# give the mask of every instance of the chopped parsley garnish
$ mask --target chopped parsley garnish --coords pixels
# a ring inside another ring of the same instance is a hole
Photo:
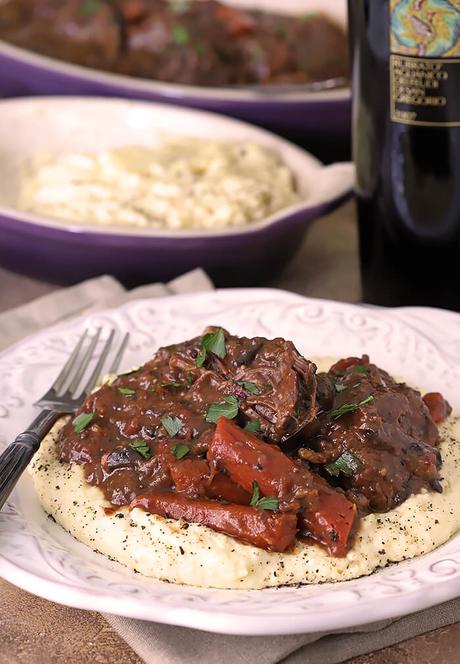
[[[337,477],[341,473],[350,476],[359,470],[361,463],[359,459],[351,452],[347,450],[340,455],[335,461],[324,466],[325,470],[331,475]]]
[[[190,451],[190,447],[184,444],[177,444],[173,446],[172,451],[176,458],[177,459],[179,460],[186,456]]]
[[[92,422],[96,415],[96,412],[89,413],[80,413],[72,422],[75,433],[80,433]]]
[[[189,34],[185,27],[178,25],[174,25],[171,32],[172,38],[175,43],[180,46],[184,46],[188,44],[189,40]]]
[[[141,440],[137,440],[132,443],[128,446],[137,452],[147,460],[151,458],[152,454],[151,450],[149,446],[145,441]]]
[[[187,374],[187,383],[188,385],[192,385],[194,377],[193,372],[189,371]]]
[[[288,35],[287,34],[286,26],[282,23],[280,22],[276,27],[276,33],[281,39],[285,39]]]
[[[182,421],[178,418],[168,416],[161,419],[161,422],[170,437],[174,437],[178,434],[181,429],[183,425]]]
[[[250,506],[256,506],[257,503],[260,497],[260,493],[259,488],[257,481],[254,480],[252,484],[253,490],[253,492],[250,503]]]
[[[118,387],[117,390],[118,388],[119,393],[125,396],[134,396],[136,395],[136,391],[134,389],[126,387]]]
[[[260,63],[263,61],[264,57],[264,52],[261,46],[257,43],[253,43],[250,47],[250,51],[252,56],[253,56],[256,63]]]
[[[259,395],[261,392],[260,388],[254,383],[249,381],[236,381],[237,383],[238,384],[242,386],[247,393],[254,395]]]
[[[352,373],[360,373],[364,374],[368,372],[368,367],[362,364],[358,364],[353,367]]]
[[[177,381],[169,381],[171,382],[162,383],[161,382],[160,387],[171,387],[178,388],[183,386],[183,383],[181,383]]]
[[[260,419],[256,418],[247,423],[243,430],[245,430],[251,433],[255,433],[260,431],[261,428],[260,423]]]
[[[336,409],[331,411],[330,414],[333,419],[338,419],[344,415],[353,412],[366,405],[372,402],[374,398],[372,395],[370,395],[358,403],[343,404],[343,405]]]
[[[279,507],[279,500],[273,497],[265,497],[267,498],[262,498],[257,502],[256,507],[260,508],[261,509],[274,511],[278,509]]]
[[[346,388],[346,386],[342,383],[336,382],[338,383],[334,383],[334,386],[337,393],[339,393],[345,390]]]
[[[254,480],[252,484],[253,490],[252,499],[251,497],[250,505],[257,508],[262,509],[274,511],[279,508],[279,500],[273,497],[260,498],[260,493],[258,483]]]
[[[95,13],[100,7],[100,0],[86,0],[80,4],[79,13],[84,16],[89,16]]]
[[[209,423],[217,423],[218,419],[222,416],[228,419],[233,419],[237,417],[239,406],[239,401],[235,396],[231,395],[224,398],[224,403],[212,403],[209,407],[204,420]]]
[[[196,359],[195,364],[197,368],[202,366],[206,358],[208,352],[212,352],[220,358],[223,359],[226,355],[225,338],[223,329],[219,328],[216,332],[208,333],[202,336],[200,340],[200,352]]]
[[[206,53],[208,49],[206,45],[201,43],[199,43],[194,46],[194,48],[195,52],[200,55],[202,55]]]

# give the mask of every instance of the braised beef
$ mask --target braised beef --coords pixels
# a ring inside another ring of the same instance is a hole
[[[16,0],[0,0],[0,34],[6,38],[17,30],[31,21],[33,16],[33,3],[29,2],[23,2]]]
[[[100,487],[112,505],[142,506],[158,514],[193,520],[272,550],[284,550],[296,534],[316,540],[333,555],[344,556],[351,545],[357,522],[357,512],[388,511],[422,489],[441,491],[439,472],[442,457],[437,449],[438,431],[436,424],[450,413],[450,407],[437,392],[422,399],[419,393],[369,362],[369,357],[342,359],[327,372],[317,375],[315,365],[301,356],[289,340],[235,337],[220,328],[209,327],[201,337],[160,349],[148,363],[102,387],[87,398],[80,412],[94,414],[81,431],[70,420],[60,432],[60,460],[83,464],[87,481]],[[274,517],[257,515],[265,498]]]
[[[93,3],[80,0],[15,0],[16,14],[20,19],[5,26],[8,6],[4,7],[0,5],[0,37],[18,46],[31,49],[54,58],[63,59],[69,62],[95,68],[110,69],[115,66],[121,49],[121,34],[119,24],[110,2],[100,1]]]
[[[186,444],[190,449],[186,459],[196,459],[207,452],[215,425],[204,419],[211,403],[225,403],[225,397],[237,398],[239,407],[238,418],[242,425],[257,419],[261,434],[269,441],[279,443],[301,429],[316,417],[316,392],[315,365],[301,357],[291,342],[280,339],[240,338],[225,333],[226,355],[224,359],[209,353],[202,367],[196,368],[196,359],[200,350],[200,337],[158,351],[154,358],[137,371],[119,378],[111,385],[105,385],[85,401],[83,411],[96,413],[95,418],[82,433],[75,433],[71,423],[67,424],[61,435],[61,456],[63,460],[84,463],[87,477],[104,489],[110,501],[116,491],[116,504],[129,503],[137,493],[159,486],[174,486],[171,476],[176,460],[173,451],[175,444]],[[162,421],[165,417],[178,418],[181,424],[180,429],[173,437],[169,436]],[[146,459],[129,446],[139,440],[149,446]],[[128,487],[122,491],[116,486],[117,478]],[[166,469],[159,477],[159,468]],[[219,328],[208,328],[207,333]]]
[[[69,62],[93,68],[102,69],[132,76],[192,85],[215,86],[258,84],[291,84],[347,78],[349,74],[346,36],[343,30],[321,14],[310,14],[298,17],[284,16],[255,11],[238,10],[211,0],[192,2],[185,0],[3,0],[0,4],[0,37],[18,46]]]
[[[316,465],[327,475],[328,464],[333,464],[345,452],[351,452],[351,467],[348,472],[339,471],[334,481],[346,490],[349,497],[354,500],[363,512],[372,511],[385,512],[400,504],[410,495],[418,492],[423,488],[441,491],[439,480],[440,455],[435,446],[438,439],[438,430],[419,392],[402,383],[396,382],[389,374],[370,362],[367,356],[340,361],[329,370],[328,377],[335,388],[334,398],[328,409],[320,415],[321,429],[299,453],[302,458]],[[357,405],[361,403],[365,405],[349,409],[344,405]]]

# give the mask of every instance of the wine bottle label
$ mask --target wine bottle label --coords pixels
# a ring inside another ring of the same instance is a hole
[[[460,126],[460,0],[390,0],[390,80],[391,118],[394,122],[413,125],[432,126]]]

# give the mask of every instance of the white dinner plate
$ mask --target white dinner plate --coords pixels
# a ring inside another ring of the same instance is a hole
[[[30,476],[24,476],[0,516],[0,575],[9,582],[53,601],[77,607],[220,633],[254,635],[328,631],[404,615],[456,597],[460,594],[460,534],[430,554],[388,567],[368,577],[342,583],[250,591],[207,590],[164,583],[139,576],[79,543],[44,514],[34,493]],[[305,356],[343,356],[367,353],[383,368],[431,391],[441,391],[459,413],[460,409],[460,315],[435,309],[409,308],[386,310],[304,298],[287,292],[261,289],[219,291],[151,300],[132,301],[117,309],[109,310],[44,330],[0,354],[0,444],[1,448],[26,426],[35,413],[31,403],[42,394],[60,369],[84,327],[114,326],[121,332],[130,331],[131,339],[124,363],[126,368],[145,361],[158,347],[198,335],[207,324],[220,325],[239,335],[282,336],[292,340]]]

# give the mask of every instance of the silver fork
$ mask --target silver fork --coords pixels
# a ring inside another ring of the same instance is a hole
[[[39,407],[41,411],[25,432],[19,434],[0,456],[0,510],[23,472],[38,449],[42,440],[61,415],[73,413],[80,407],[84,400],[92,390],[101,374],[112,345],[116,330],[112,329],[89,377],[81,388],[83,379],[92,361],[92,357],[102,332],[102,328],[98,328],[85,349],[85,341],[88,336],[87,330],[83,333],[78,342],[58,376],[50,388],[34,405]],[[129,340],[129,332],[124,337],[107,372],[116,373]]]

